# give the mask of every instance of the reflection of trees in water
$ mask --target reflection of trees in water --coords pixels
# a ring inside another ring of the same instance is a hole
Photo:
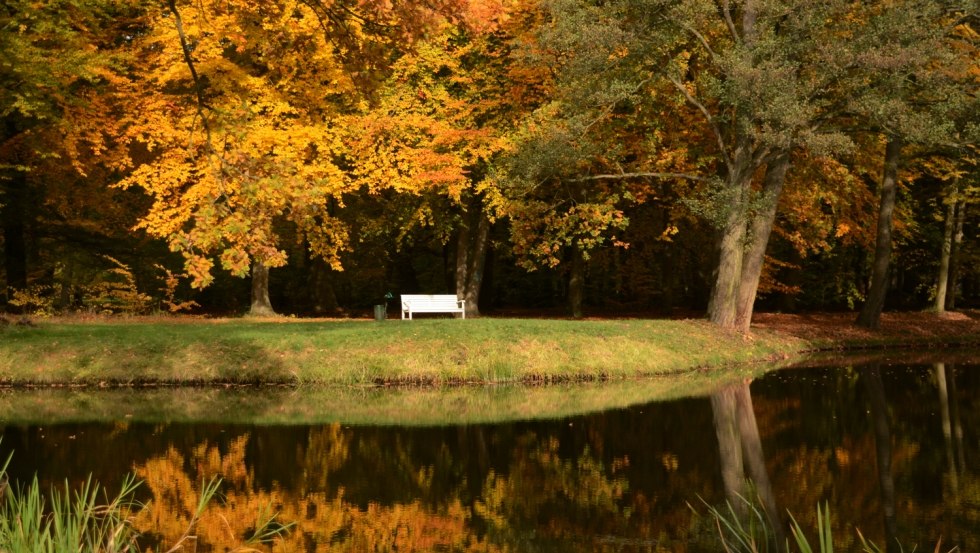
[[[520,543],[592,540],[592,534],[618,530],[612,519],[628,522],[620,503],[628,487],[626,477],[615,474],[628,467],[628,460],[620,459],[608,468],[587,448],[576,458],[563,458],[557,437],[539,439],[533,432],[520,437],[505,474],[487,467],[479,483],[478,496],[464,502],[471,492],[467,477],[458,480],[457,490],[432,501],[423,499],[438,479],[432,465],[414,463],[408,441],[359,440],[337,424],[309,430],[308,440],[300,446],[299,489],[289,491],[276,482],[266,486],[259,485],[245,457],[255,447],[253,436],[247,432],[221,447],[204,440],[184,456],[174,448],[137,466],[137,474],[152,493],[152,507],[138,514],[136,526],[148,532],[152,544],[174,543],[186,528],[196,505],[196,489],[201,479],[220,474],[224,499],[213,504],[197,527],[201,542],[218,551],[239,543],[254,525],[256,516],[267,505],[280,512],[281,521],[297,521],[298,527],[285,538],[282,549],[292,551],[343,551],[378,550],[429,551],[439,547],[461,551],[521,550]],[[352,463],[377,468],[382,457],[387,469],[375,477],[384,481],[396,470],[404,474],[400,484],[417,495],[415,499],[385,503],[377,501],[351,502],[345,487],[331,482],[334,473]],[[461,434],[459,439],[473,446],[460,455],[470,456],[486,450],[485,437],[478,432]],[[453,454],[444,450],[435,452],[436,457]],[[349,457],[354,449],[365,458]],[[470,457],[466,464],[482,462]],[[598,549],[588,544],[582,550]]]
[[[766,464],[748,380],[719,389],[710,396],[719,451],[720,467],[727,500],[743,519],[747,514],[745,501],[759,499],[774,532],[775,545],[785,543],[785,534]],[[754,489],[750,491],[750,481]]]
[[[245,461],[251,435],[237,437],[224,452],[208,441],[197,445],[186,457],[174,449],[137,467],[137,474],[152,492],[153,504],[137,516],[135,524],[157,543],[174,544],[183,532],[196,504],[196,487],[202,478],[219,474],[224,480],[222,500],[214,502],[199,522],[197,534],[202,544],[219,551],[236,546],[254,527],[256,516],[268,506],[279,512],[281,521],[295,521],[299,524],[282,542],[281,551],[351,551],[374,550],[430,551],[440,545],[459,551],[495,551],[466,530],[468,514],[459,501],[450,501],[438,508],[425,507],[418,501],[388,505],[370,503],[363,508],[346,501],[342,486],[332,495],[321,491],[328,473],[347,461],[349,436],[337,424],[310,430],[303,478],[311,478],[300,492],[285,490],[276,482],[267,488],[256,486],[254,474]]]
[[[886,553],[898,553],[903,550],[898,537],[898,526],[896,510],[896,496],[895,485],[892,469],[892,438],[889,421],[887,404],[879,365],[875,364],[862,369],[862,380],[868,393],[875,446],[875,455],[880,495],[880,510],[884,520]]]
[[[841,550],[855,550],[856,528],[883,547],[896,536],[907,552],[917,545],[919,550],[931,551],[941,537],[944,551],[957,544],[962,551],[980,550],[975,529],[980,527],[980,481],[969,471],[958,471],[961,502],[953,491],[951,467],[966,467],[966,460],[977,454],[969,439],[956,442],[956,426],[963,432],[976,426],[978,411],[973,395],[953,391],[961,374],[945,368],[947,400],[938,389],[936,366],[927,371],[919,367],[892,366],[887,370],[872,366],[822,372],[813,370],[785,385],[753,389],[756,411],[766,447],[767,461],[783,510],[789,510],[805,529],[815,527],[815,505],[829,500],[833,511],[833,534]],[[941,415],[944,401],[948,404],[950,434],[947,440]],[[915,533],[913,529],[924,527],[927,520],[929,533]],[[885,506],[890,505],[888,515],[890,528],[886,530]],[[936,480],[945,473],[945,488]],[[976,389],[975,379],[969,389]]]

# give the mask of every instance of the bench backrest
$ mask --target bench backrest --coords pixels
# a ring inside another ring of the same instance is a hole
[[[410,309],[413,311],[422,311],[430,309],[442,311],[447,310],[451,311],[460,309],[458,301],[456,296],[451,294],[442,294],[438,295],[428,294],[403,294],[400,298],[404,309]]]

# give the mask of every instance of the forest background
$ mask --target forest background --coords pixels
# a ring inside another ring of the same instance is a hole
[[[902,0],[867,2],[836,0],[420,0],[416,1],[242,0],[11,0],[0,11],[0,199],[3,311],[45,315],[66,312],[364,315],[390,293],[458,293],[472,316],[482,312],[619,315],[704,312],[719,326],[747,331],[755,304],[767,310],[861,310],[860,323],[874,329],[883,308],[942,310],[980,304],[978,122],[978,5],[976,1]]]

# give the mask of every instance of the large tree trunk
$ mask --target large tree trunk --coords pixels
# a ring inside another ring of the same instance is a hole
[[[886,146],[879,207],[877,235],[871,284],[867,299],[857,319],[859,325],[876,330],[880,328],[880,317],[884,307],[888,284],[888,277],[892,247],[893,215],[896,201],[897,177],[902,145],[901,138],[890,138]]]
[[[771,159],[767,167],[759,207],[753,215],[748,232],[748,246],[745,250],[740,281],[738,286],[736,310],[735,329],[746,334],[749,330],[760,279],[765,259],[765,254],[774,223],[780,196],[790,164],[790,151],[786,150],[779,153]]]
[[[950,260],[951,256],[956,214],[956,195],[957,187],[955,182],[950,191],[950,196],[947,200],[948,204],[945,221],[938,276],[937,281],[936,295],[934,305],[934,310],[940,314],[945,311],[946,303],[947,288],[949,277]]]
[[[474,198],[470,205],[468,212],[463,214],[463,223],[460,227],[457,239],[457,251],[455,279],[457,298],[465,300],[466,317],[476,317],[480,316],[479,307],[480,293],[484,277],[489,240],[490,220],[482,211],[482,204],[479,198]]]
[[[735,329],[738,288],[742,272],[746,231],[747,202],[750,190],[752,173],[746,145],[735,159],[736,167],[728,177],[726,184],[729,193],[724,198],[730,202],[724,225],[721,230],[718,251],[718,263],[708,306],[708,317],[711,322],[725,329]]]
[[[253,261],[252,268],[251,297],[251,305],[249,313],[250,316],[275,316],[276,314],[271,305],[269,294],[269,268],[261,262]]]

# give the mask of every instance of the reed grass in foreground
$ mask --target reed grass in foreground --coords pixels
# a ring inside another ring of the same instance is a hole
[[[311,384],[426,384],[587,381],[679,373],[699,368],[727,366],[787,357],[808,347],[805,340],[765,331],[748,338],[724,332],[702,320],[629,320],[583,321],[523,319],[431,319],[406,322],[340,321],[261,322],[242,320],[183,322],[109,322],[74,324],[40,322],[34,327],[5,329],[0,340],[0,385],[103,385],[258,383]]]
[[[73,490],[66,484],[64,489],[51,489],[49,493],[43,493],[36,477],[27,486],[8,481],[7,474],[8,459],[0,470],[0,553],[139,553],[139,534],[131,524],[130,515],[144,507],[134,500],[134,492],[140,484],[131,477],[125,478],[118,493],[112,497],[91,478],[79,488]],[[185,533],[168,549],[162,549],[168,552],[182,551],[194,538],[193,532],[206,508],[217,496],[221,481],[216,478],[203,484],[194,512],[190,513]],[[251,545],[272,541],[292,526],[280,524],[266,513],[258,513],[255,529],[235,551],[257,551]]]
[[[816,512],[815,527],[811,532],[805,531],[799,522],[790,514],[790,536],[781,544],[775,537],[781,533],[775,532],[769,516],[758,503],[739,496],[741,503],[737,508],[727,501],[724,510],[707,504],[707,509],[716,530],[716,536],[720,543],[720,551],[727,553],[834,553],[835,543],[830,507],[825,504],[822,508],[817,504]],[[883,553],[894,550],[906,551],[897,541],[887,548],[882,548],[870,540],[866,539],[859,529],[855,528],[861,553]],[[936,543],[933,553],[942,553],[942,539]],[[959,549],[954,548],[945,553],[953,553]],[[907,551],[918,551],[917,546]],[[807,533],[813,534],[812,542]]]

